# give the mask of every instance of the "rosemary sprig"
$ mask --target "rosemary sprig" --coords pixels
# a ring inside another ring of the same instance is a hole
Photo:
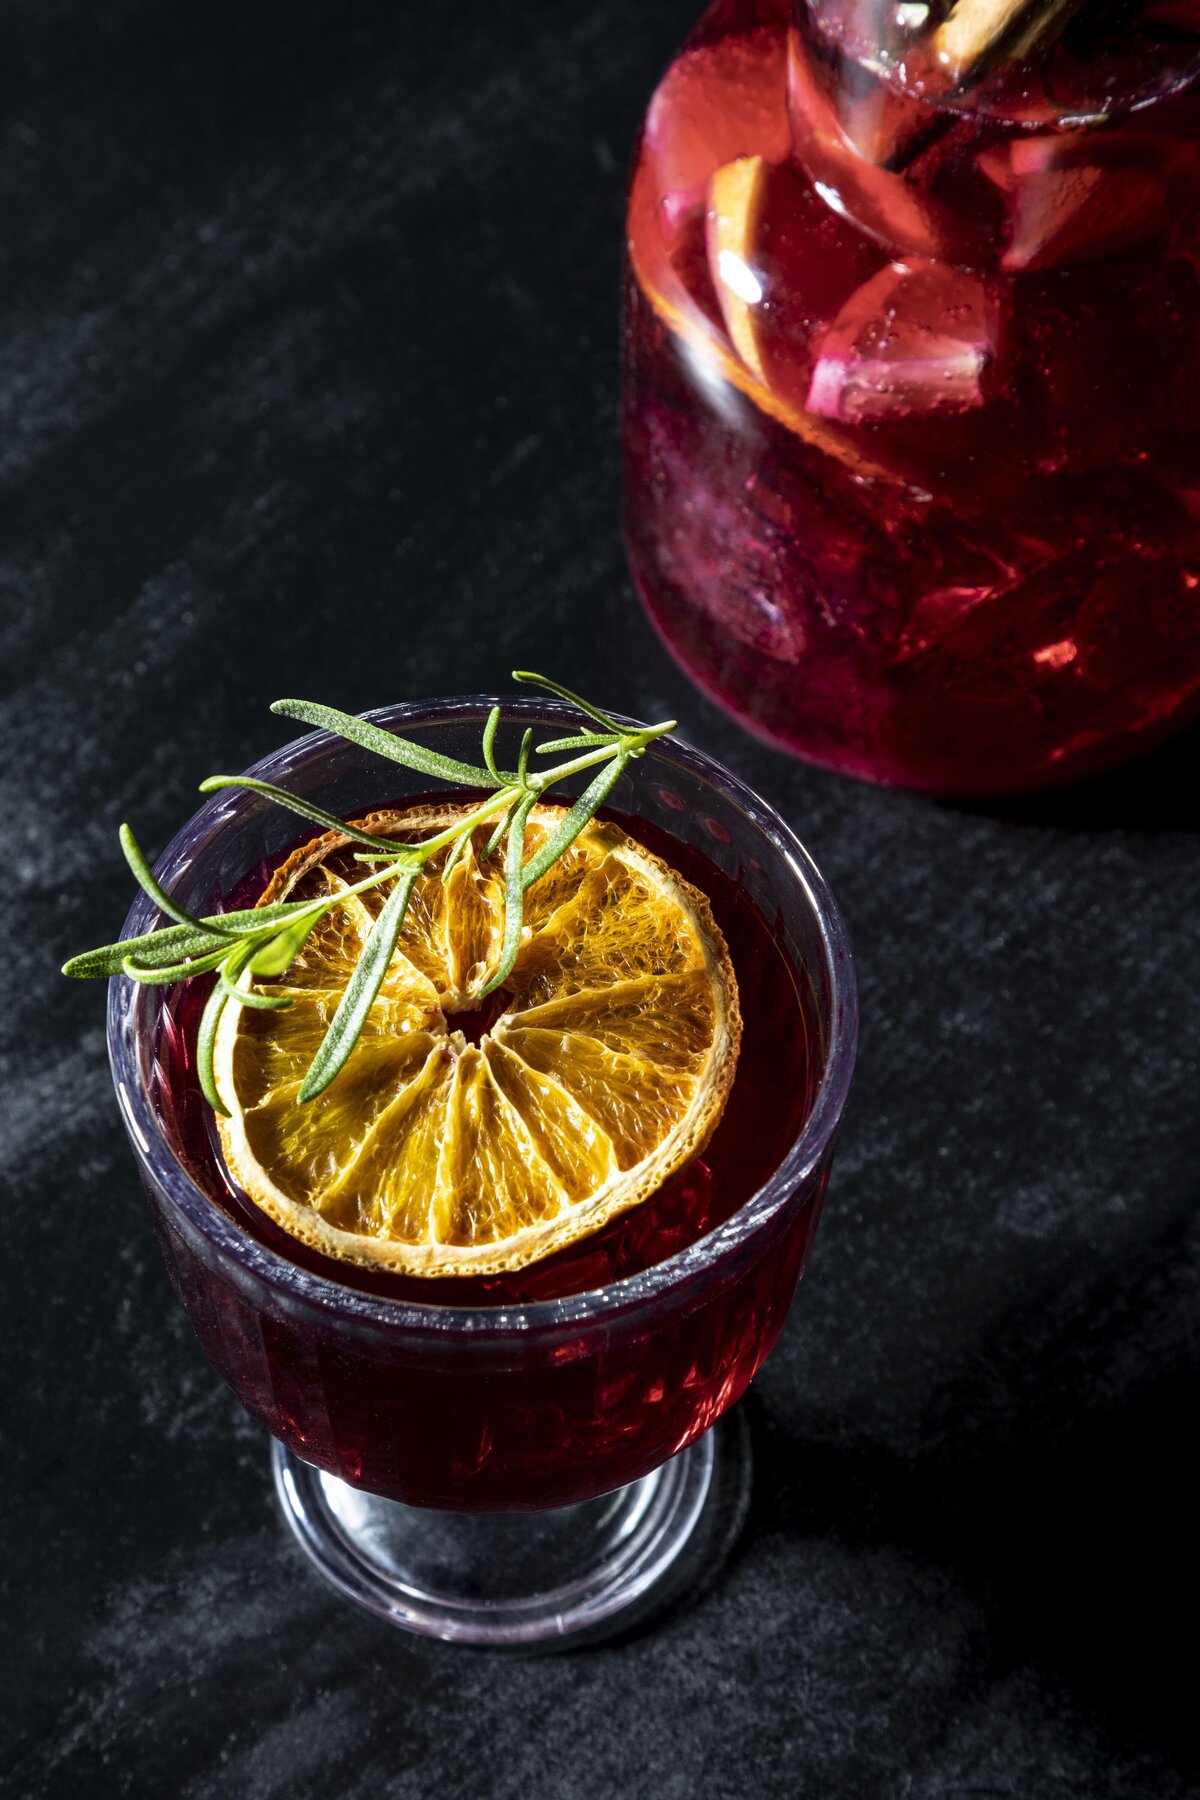
[[[309,1101],[324,1090],[344,1065],[357,1042],[386,973],[401,929],[411,893],[421,870],[415,867],[408,869],[394,887],[372,927],[325,1036],[305,1076],[298,1093],[299,1102]]]
[[[286,996],[264,994],[248,985],[253,974],[277,980],[288,968],[321,918],[349,895],[394,882],[368,937],[332,1020],[300,1087],[298,1100],[308,1102],[329,1086],[351,1055],[391,962],[416,880],[435,856],[447,849],[440,877],[445,883],[479,825],[494,825],[483,859],[487,860],[504,844],[504,928],[499,960],[478,995],[480,1001],[503,985],[512,971],[522,943],[524,893],[553,866],[596,813],[632,760],[643,755],[649,743],[675,730],[675,720],[630,730],[567,688],[529,671],[514,671],[515,680],[540,687],[584,712],[592,727],[533,746],[531,729],[523,735],[515,771],[501,768],[494,753],[501,708],[493,708],[484,727],[481,765],[446,757],[361,719],[312,702],[288,699],[274,702],[271,711],[326,730],[425,775],[487,794],[466,816],[420,844],[407,845],[365,832],[282,788],[247,777],[212,776],[200,785],[205,794],[231,787],[248,788],[320,826],[370,848],[355,854],[370,872],[338,894],[203,917],[191,915],[161,888],[128,825],[120,828],[121,847],[138,884],[173,924],[73,957],[62,973],[81,978],[126,975],[138,982],[164,984],[216,973],[196,1038],[200,1088],[215,1111],[225,1111],[215,1084],[213,1055],[220,1019],[229,1003],[279,1011],[291,1004]],[[537,851],[525,858],[528,819],[540,796],[565,779],[594,767],[598,771]],[[532,772],[530,756],[579,751],[561,764]]]

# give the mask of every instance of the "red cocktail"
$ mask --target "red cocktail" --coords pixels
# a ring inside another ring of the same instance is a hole
[[[625,414],[627,535],[634,576],[664,638],[705,687],[761,732],[814,760],[876,779],[947,791],[980,792],[1066,780],[1146,747],[1196,710],[1200,684],[1200,101],[1190,83],[1200,60],[1200,10],[1187,4],[1018,14],[1007,35],[985,36],[994,5],[866,7],[860,0],[723,0],[705,18],[656,93],[643,130],[630,197]]]
[[[425,1280],[337,1264],[292,1240],[239,1194],[225,1174],[192,1064],[199,994],[113,983],[110,1034],[116,1081],[170,1271],[210,1362],[278,1441],[277,1476],[292,1523],[323,1571],[366,1604],[417,1629],[493,1642],[553,1634],[616,1611],[679,1553],[697,1518],[713,1458],[706,1431],[740,1395],[779,1333],[813,1236],[853,1052],[853,987],[842,929],[822,882],[781,822],[731,777],[695,753],[672,745],[634,765],[623,822],[707,892],[732,950],[746,1027],[734,1090],[707,1150],[640,1207],[561,1255],[502,1276]],[[548,1569],[591,1519],[606,1518],[589,1566],[569,1569],[572,1599],[487,1589],[497,1574],[494,1538],[470,1578],[456,1589],[422,1563],[421,1508],[484,1513],[550,1508],[538,1539]],[[183,905],[208,911],[262,880],[287,849],[287,821],[253,793],[206,806],[164,856],[159,877]],[[255,771],[347,816],[393,796],[395,777],[350,745],[323,737],[305,739]],[[395,709],[384,721],[441,747],[479,729],[487,702]],[[370,1566],[363,1533],[394,1542],[388,1571]],[[565,718],[554,706],[524,703],[512,708],[523,721]],[[146,927],[138,906],[125,935]]]
[[[681,1333],[637,1347],[551,1360],[478,1381],[472,1365],[435,1370],[394,1357],[348,1357],[337,1323],[317,1331],[288,1329],[234,1288],[212,1281],[210,1268],[181,1246],[169,1260],[209,1359],[261,1424],[306,1460],[376,1493],[417,1505],[477,1510],[566,1504],[635,1479],[689,1442],[741,1394],[782,1322],[816,1226],[821,1196],[818,1188],[778,1257],[767,1260],[753,1283],[691,1313]],[[152,1096],[170,1145],[212,1202],[265,1247],[314,1274],[363,1294],[425,1307],[513,1308],[580,1294],[651,1269],[724,1223],[771,1177],[810,1113],[821,1066],[812,993],[804,990],[753,901],[705,857],[637,820],[639,836],[708,893],[734,959],[745,1023],[734,1089],[707,1149],[636,1209],[580,1243],[520,1270],[475,1278],[423,1278],[363,1270],[331,1260],[286,1234],[236,1188],[225,1171],[195,1072],[196,1030],[208,983],[179,988],[162,1011]]]

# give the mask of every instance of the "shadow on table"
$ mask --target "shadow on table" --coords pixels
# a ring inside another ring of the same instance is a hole
[[[1115,770],[1074,785],[1027,794],[945,802],[953,808],[1025,824],[1072,830],[1096,831],[1112,828],[1151,833],[1185,830],[1200,822],[1200,724],[1198,720],[1157,749]]]
[[[823,1538],[850,1550],[891,1548],[934,1565],[966,1592],[987,1623],[986,1663],[973,1671],[973,1684],[1031,1666],[1053,1676],[1102,1718],[1109,1733],[1154,1745],[1185,1770],[1200,1765],[1200,1734],[1190,1648],[1197,1614],[1196,1502],[1192,1463],[1200,1372],[1194,1347],[1195,1259],[1187,1244],[1190,1217],[1128,1264],[1046,1284],[1037,1296],[1027,1296],[980,1342],[966,1372],[946,1387],[918,1424],[922,1448],[911,1458],[858,1441],[846,1448],[765,1430],[756,1401],[749,1405],[755,1459],[754,1498],[746,1542],[764,1528]]]

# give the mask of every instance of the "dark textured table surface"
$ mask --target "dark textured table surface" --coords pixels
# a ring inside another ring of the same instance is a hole
[[[871,790],[795,764],[751,741],[693,694],[640,618],[622,565],[617,498],[616,312],[624,166],[645,96],[691,16],[687,0],[419,8],[367,4],[8,0],[0,77],[0,621],[5,870],[4,1149],[4,1791],[23,1796],[370,1796],[974,1796],[1087,1800],[1197,1792],[1194,1676],[1179,1648],[1192,1635],[1195,1497],[1185,1475],[1195,1416],[1200,948],[1195,924],[1197,737],[1075,794],[972,808]],[[114,829],[127,816],[155,851],[193,807],[200,775],[249,761],[289,735],[265,708],[276,692],[314,693],[354,711],[405,696],[495,688],[531,660],[643,717],[668,713],[784,810],[836,886],[859,951],[864,1034],[858,1077],[818,1246],[786,1333],[745,1406],[755,1457],[753,1504],[740,1541],[715,1584],[655,1629],[609,1647],[538,1660],[426,1646],[354,1614],[310,1576],[273,1511],[262,1438],[202,1361],[161,1268],[108,1085],[100,989],[58,979],[62,956],[113,935],[130,897]]]

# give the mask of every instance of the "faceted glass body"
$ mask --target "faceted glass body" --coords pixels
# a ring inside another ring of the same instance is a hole
[[[517,1276],[447,1283],[362,1274],[294,1244],[229,1187],[195,1086],[191,1047],[196,1007],[180,1009],[178,992],[112,983],[109,1039],[117,1087],[171,1276],[209,1360],[255,1418],[307,1463],[377,1495],[423,1507],[476,1510],[558,1507],[606,1492],[645,1475],[697,1438],[739,1397],[779,1333],[812,1242],[854,1051],[854,990],[845,935],[824,884],[785,826],[732,777],[692,751],[672,746],[632,765],[621,817],[706,885],[731,946],[747,1019],[744,1055],[726,1113],[704,1156],[603,1234]],[[284,814],[244,792],[207,805],[164,855],[158,875],[185,905],[209,912],[280,855],[292,830]],[[402,799],[403,775],[352,747],[317,735],[269,760],[255,771],[344,816]],[[466,701],[375,716],[452,754],[470,753],[491,703]],[[565,713],[529,703],[509,708],[528,722],[558,723]],[[136,906],[126,933],[146,929],[147,906]]]

